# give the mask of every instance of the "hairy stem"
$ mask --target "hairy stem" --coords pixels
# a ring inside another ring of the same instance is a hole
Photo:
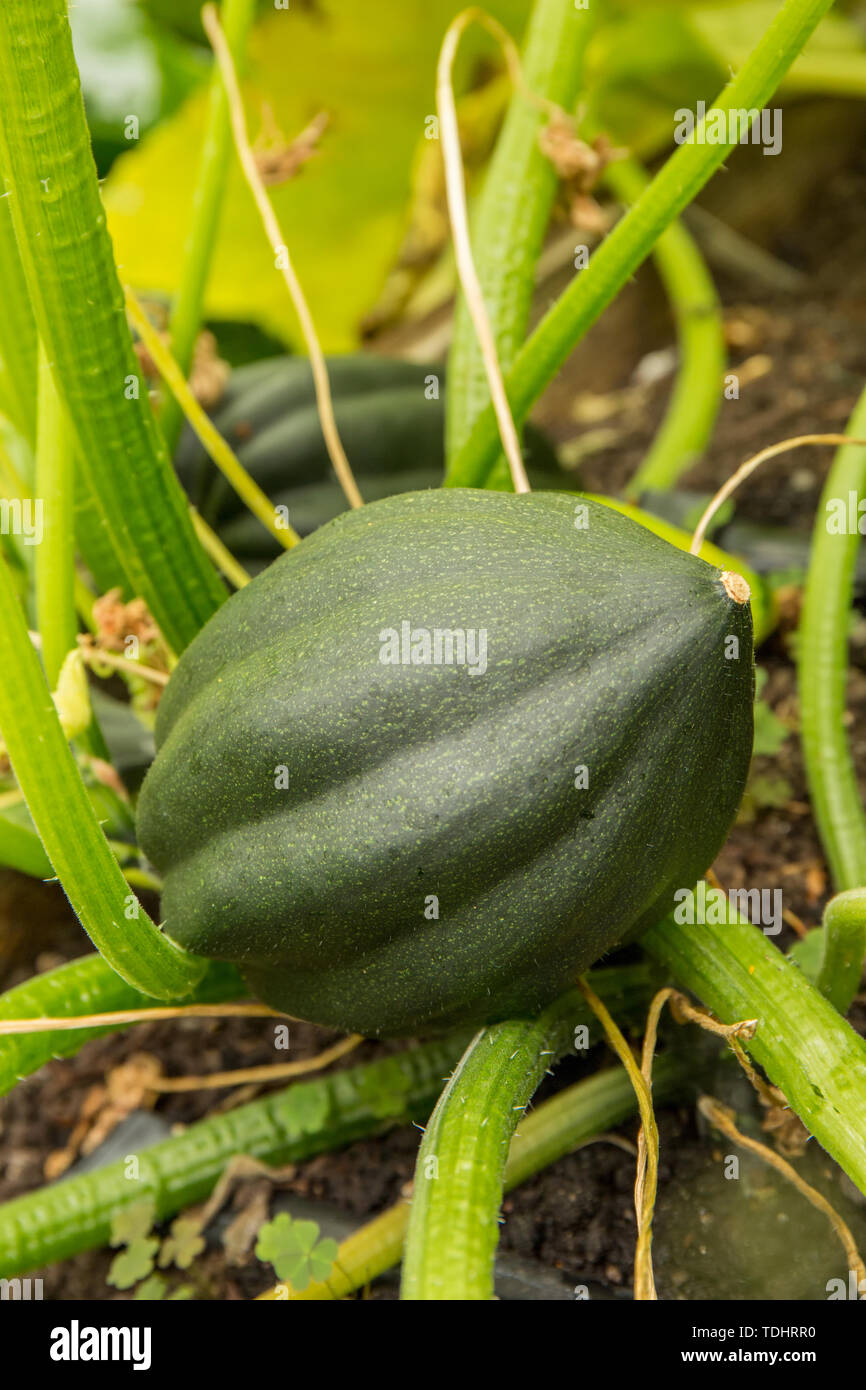
[[[64,658],[76,645],[77,626],[74,596],[75,567],[73,509],[74,505],[74,475],[72,439],[64,409],[55,387],[50,366],[40,341],[38,360],[38,414],[35,492],[44,514],[42,539],[36,550],[36,590],[38,622],[45,673],[50,688],[55,690]]]
[[[126,320],[92,154],[64,0],[5,0],[0,9],[0,162],[36,323],[78,443],[78,457],[87,489],[105,519],[132,592],[143,596],[172,649],[182,650],[225,598],[225,590],[196,537],[183,494],[164,449],[146,392],[140,389],[140,371]]]
[[[811,552],[799,632],[798,675],[802,744],[814,816],[836,887],[842,890],[866,885],[866,821],[845,726],[849,615],[852,603],[854,570],[861,537],[856,526],[830,524],[834,502],[847,519],[851,494],[857,501],[866,491],[866,446],[847,444],[838,449],[823,489],[814,525]],[[866,390],[849,420],[848,433],[855,438],[866,438]]]
[[[739,141],[740,129],[729,113],[763,108],[831,4],[831,0],[786,0],[753,52],[685,144],[680,145],[636,203],[593,254],[590,265],[575,278],[519,352],[505,382],[513,413],[519,423],[565,361],[575,346],[648,255],[661,234],[688,205]],[[451,486],[484,486],[498,457],[498,435],[493,410],[486,408],[454,461],[447,480]],[[724,115],[728,138],[721,144],[704,143],[704,128],[720,110]]]
[[[533,287],[533,270],[543,243],[557,186],[557,174],[538,146],[538,135],[546,117],[539,104],[528,102],[525,92],[515,89],[473,218],[473,240],[478,277],[501,370],[508,371],[525,335]],[[592,11],[576,9],[572,0],[537,0],[530,19],[521,62],[524,83],[535,95],[571,110],[578,95],[585,49],[593,21]],[[449,386],[446,402],[447,461],[449,469],[465,443],[475,419],[491,400],[483,358],[464,296],[459,297],[449,364]]]
[[[628,496],[636,500],[644,489],[668,489],[697,461],[711,438],[721,402],[726,353],[722,313],[713,279],[691,234],[680,221],[675,221],[659,236],[653,251],[653,262],[663,283],[676,324],[679,361],[674,388],[664,418],[645,457],[629,483]],[[610,163],[604,179],[616,196],[631,204],[636,203],[650,182],[640,165],[631,159]]]
[[[219,72],[215,70],[211,78],[204,136],[192,208],[192,218],[184,252],[182,273],[170,320],[172,354],[184,374],[188,375],[201,322],[203,301],[219,226],[221,206],[226,187],[231,149],[231,128],[225,91]],[[247,39],[256,13],[256,0],[222,0],[221,21],[234,62],[240,67],[246,50]],[[176,397],[167,395],[160,412],[160,425],[170,454],[174,453],[183,423],[183,414]]]
[[[669,917],[643,935],[640,943],[682,986],[692,992],[725,1023],[747,1018],[759,1021],[754,1037],[745,1045],[814,1136],[860,1189],[866,1193],[866,1043],[808,980],[802,971],[779,951],[760,930],[729,909],[727,921],[720,924],[683,925]]]
[[[508,1021],[477,1033],[447,1085],[426,1128],[418,1156],[404,1263],[402,1298],[412,1300],[487,1300],[493,1296],[493,1261],[499,1234],[498,1216],[502,1198],[504,1169],[512,1136],[544,1074],[570,1046],[577,1046],[577,1028],[600,1034],[593,1015],[577,991],[563,996],[537,1019]],[[615,1010],[630,1008],[649,991],[649,977],[642,966],[598,971],[592,980]]]

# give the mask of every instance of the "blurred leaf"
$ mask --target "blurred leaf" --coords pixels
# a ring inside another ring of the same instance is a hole
[[[205,1241],[201,1233],[201,1222],[194,1217],[180,1216],[172,1223],[169,1236],[163,1241],[158,1260],[161,1269],[173,1264],[179,1269],[188,1269],[195,1259],[205,1248]]]
[[[155,1203],[149,1198],[121,1208],[112,1216],[110,1242],[113,1247],[129,1243],[147,1236],[151,1229],[155,1218]]]
[[[808,931],[805,937],[797,939],[791,946],[787,954],[802,971],[813,984],[817,983],[823,957],[825,937],[823,928],[815,928]]]
[[[150,1274],[153,1268],[153,1261],[159,1242],[156,1238],[140,1238],[133,1241],[113,1259],[107,1277],[107,1282],[119,1289],[127,1289]]]
[[[280,1213],[275,1219],[261,1227],[256,1247],[256,1255],[261,1261],[271,1263],[279,1279],[290,1284],[295,1291],[302,1292],[311,1281],[322,1282],[329,1276],[338,1252],[337,1243],[331,1238],[319,1240],[319,1226],[313,1221],[294,1220],[288,1213]]]
[[[754,708],[754,734],[753,755],[764,755],[775,756],[783,744],[790,736],[791,731],[785,723],[779,719],[766,701],[759,697],[767,679],[767,672],[759,667],[756,671],[756,696]]]
[[[855,24],[840,14],[832,13],[823,19],[784,81],[788,90],[824,91],[866,95],[866,46],[862,32]],[[778,0],[734,0],[730,3],[697,6],[688,16],[694,32],[717,57],[720,64],[738,66],[745,60],[778,12]]]
[[[766,775],[759,775],[750,778],[748,785],[748,792],[754,805],[758,808],[763,809],[780,808],[787,804],[793,796],[793,788],[790,782],[782,776]]]
[[[674,126],[673,114],[680,106],[693,108],[698,99],[715,97],[722,77],[717,60],[690,25],[688,13],[683,4],[643,4],[624,11],[599,28],[587,54],[587,71],[591,122],[644,158],[670,145]]]
[[[202,6],[201,0],[138,0],[143,8],[161,24],[203,45],[208,43],[199,17]],[[291,8],[314,10],[318,0],[291,0]],[[258,8],[263,13],[277,8],[276,0],[258,0]]]
[[[724,0],[720,3],[693,4],[693,0],[663,0],[648,4],[643,0],[622,0],[607,12],[607,22],[601,23],[588,54],[589,104],[592,121],[644,159],[670,146],[673,133],[673,113],[680,108],[693,108],[700,98],[711,102],[730,75],[747,58],[779,10],[779,0]],[[866,95],[866,54],[863,35],[851,21],[835,13],[823,19],[786,78],[782,90]]]
[[[328,0],[321,7],[272,12],[255,28],[250,47],[249,78],[245,84],[251,135],[257,134],[262,101],[270,103],[279,130],[290,140],[320,111],[328,111],[329,123],[318,152],[293,182],[270,190],[326,351],[346,351],[357,343],[357,325],[378,294],[404,233],[413,156],[427,116],[435,111],[434,78],[437,55],[448,22],[462,8],[458,0],[379,0],[374,12],[353,0]],[[110,228],[125,276],[142,289],[173,291],[178,282],[203,129],[204,95],[198,91],[168,120],[117,162],[104,189]],[[236,162],[232,169],[206,306],[207,317],[252,321],[282,339],[297,344],[296,320]],[[529,10],[529,0],[494,0],[488,7],[519,39]],[[465,45],[464,74],[473,52],[494,53],[489,39],[473,30]]]
[[[68,10],[89,124],[100,164],[107,164],[114,153],[128,145],[124,127],[127,117],[136,116],[142,134],[158,120],[174,110],[208,71],[207,62],[200,50],[159,26],[132,0],[79,0]]]
[[[153,1274],[142,1283],[135,1291],[133,1298],[138,1301],[158,1301],[164,1299],[167,1289],[167,1282],[161,1275]]]

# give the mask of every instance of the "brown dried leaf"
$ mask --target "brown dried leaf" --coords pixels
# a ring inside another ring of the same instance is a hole
[[[216,341],[213,334],[206,330],[199,334],[195,347],[189,379],[190,388],[198,403],[206,410],[213,410],[222,399],[230,374],[230,365],[218,355]]]
[[[255,150],[256,165],[265,186],[279,185],[295,177],[306,162],[318,152],[318,143],[328,123],[328,114],[324,111],[317,114],[307,127],[292,141],[286,142],[275,127],[270,109],[265,107],[265,143]]]

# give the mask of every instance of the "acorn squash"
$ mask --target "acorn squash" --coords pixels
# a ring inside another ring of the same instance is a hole
[[[289,523],[303,537],[347,509],[346,499],[332,469],[322,434],[310,365],[306,358],[285,356],[234,368],[225,392],[211,417],[240,460],[275,505],[287,506]],[[366,503],[397,493],[441,486],[444,473],[444,367],[360,353],[327,358],[338,429]],[[283,549],[246,508],[187,425],[176,450],[175,468],[191,501],[232,552],[253,573],[278,556]],[[530,425],[525,430],[527,467],[534,489],[567,487],[568,483],[546,438]]]
[[[157,755],[144,783],[138,809],[140,844],[164,878],[163,914],[167,934],[188,950],[238,965],[256,996],[291,1015],[369,1035],[407,1035],[535,1012],[614,946],[657,920],[709,865],[725,838],[744,789],[752,742],[753,654],[747,587],[602,505],[572,496],[439,489],[389,498],[336,518],[277,561],[221,608],[183,655],[166,689],[156,722]]]

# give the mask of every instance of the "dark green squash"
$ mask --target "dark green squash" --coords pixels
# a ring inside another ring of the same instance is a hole
[[[167,687],[157,722],[157,755],[139,798],[139,843],[165,878],[163,910],[167,934],[190,951],[237,963],[257,997],[293,1015],[370,1035],[400,1035],[536,1011],[621,940],[657,920],[709,865],[724,840],[743,790],[751,750],[753,666],[750,607],[731,580],[601,505],[560,494],[436,490],[391,498],[341,516],[302,542],[226,603],[184,654]],[[415,634],[414,655],[426,656],[421,629],[476,632],[464,665],[442,640],[437,663],[383,664],[406,622]]]
[[[333,471],[323,439],[310,366],[306,357],[280,357],[235,368],[212,419],[244,465],[275,505],[287,506],[290,524],[303,537],[340,514],[348,505]],[[359,353],[327,359],[337,424],[364,499],[371,502],[393,494],[441,486],[444,472],[444,406],[445,368]],[[175,468],[191,500],[237,558],[253,573],[281,553],[282,548],[248,510],[205,452],[195,434],[186,426],[175,455]],[[529,426],[526,431],[527,465],[534,489],[562,488],[568,485],[550,446],[538,431]]]

